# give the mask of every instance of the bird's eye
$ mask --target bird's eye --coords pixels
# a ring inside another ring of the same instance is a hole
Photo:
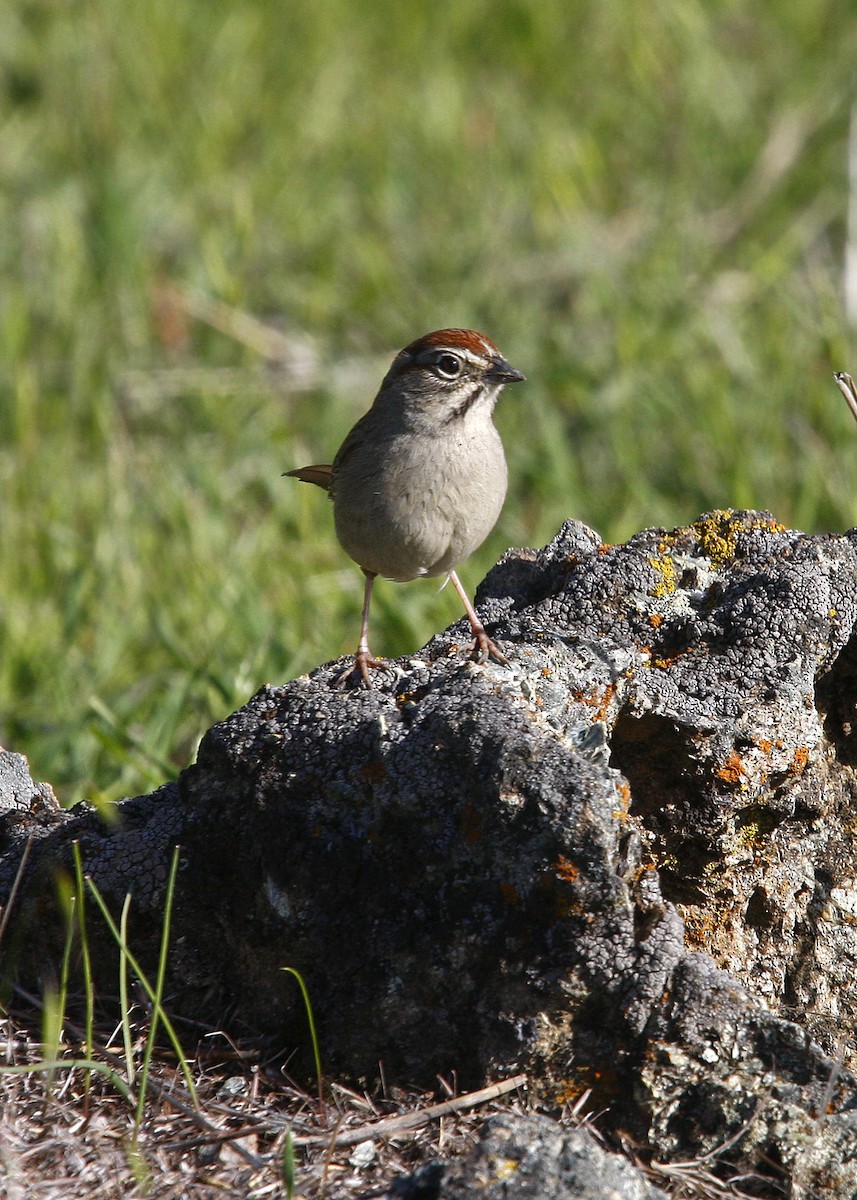
[[[444,353],[437,358],[436,366],[439,373],[447,379],[452,379],[456,377],[460,374],[462,364],[460,359],[454,355],[449,353]]]

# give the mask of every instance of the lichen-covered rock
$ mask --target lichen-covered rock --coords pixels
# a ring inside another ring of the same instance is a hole
[[[685,1157],[689,1145],[700,1158],[722,1151],[724,1161],[752,1165],[757,1184],[768,1179],[774,1195],[787,1178],[794,1198],[857,1197],[857,1099],[854,1076],[826,1057],[802,1027],[777,1018],[757,1005],[726,973],[717,970],[706,955],[686,955],[674,973],[669,1001],[651,1024],[637,1082],[645,1112],[651,1116],[646,1138],[665,1161]],[[724,1148],[726,1130],[734,1142]]]
[[[4,856],[0,861],[3,866],[17,868],[17,854],[8,852],[14,849],[20,854],[27,838],[43,836],[64,819],[51,786],[45,783],[37,783],[32,780],[26,758],[22,755],[0,748],[0,812],[3,822],[0,832],[0,853]]]
[[[388,1194],[391,1200],[470,1200],[477,1195],[483,1200],[590,1200],[666,1200],[666,1193],[648,1181],[643,1173],[626,1159],[606,1151],[586,1128],[572,1128],[537,1115],[508,1113],[487,1119],[477,1144],[470,1153],[453,1162],[428,1164],[409,1177],[396,1181]]]
[[[115,902],[134,892],[134,947],[144,959],[156,951],[168,861],[175,841],[182,847],[171,959],[173,1003],[194,1015],[291,1039],[303,1037],[304,1015],[286,966],[298,967],[308,983],[328,1065],[340,1073],[424,1081],[454,1068],[463,1084],[524,1068],[535,1099],[552,1106],[590,1089],[611,1123],[663,1157],[691,1158],[729,1144],[728,1162],[757,1175],[778,1171],[797,1195],[857,1195],[857,1083],[849,1070],[857,1008],[857,800],[854,765],[857,760],[857,534],[810,537],[784,529],[765,513],[714,513],[679,531],[649,530],[614,548],[571,521],[542,552],[512,552],[493,570],[477,596],[488,625],[510,655],[510,668],[468,662],[463,620],[366,692],[332,686],[339,662],[283,687],[267,687],[204,737],[196,764],[174,784],[119,806],[120,825],[108,829],[87,809],[39,816],[17,797],[1,830],[0,886],[10,884],[30,824],[36,836],[19,906],[15,966],[27,976],[57,941],[45,919],[45,876],[80,839],[87,869]]]

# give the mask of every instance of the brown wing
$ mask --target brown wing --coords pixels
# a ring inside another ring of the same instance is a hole
[[[285,472],[284,476],[294,477],[304,482],[312,483],[329,492],[332,475],[332,464],[317,464]]]

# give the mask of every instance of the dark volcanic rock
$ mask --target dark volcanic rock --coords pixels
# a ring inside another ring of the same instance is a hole
[[[789,1179],[796,1195],[857,1193],[857,1084],[848,1069],[857,1014],[857,799],[855,791],[857,676],[857,535],[808,537],[779,527],[766,513],[714,513],[678,531],[646,530],[624,546],[606,547],[580,525],[569,522],[543,552],[511,552],[489,575],[478,595],[484,617],[513,660],[510,668],[472,665],[464,656],[465,621],[435,639],[369,693],[332,687],[337,663],[279,688],[268,687],[205,736],[196,763],[174,784],[119,806],[120,825],[108,829],[84,807],[62,814],[33,786],[12,783],[0,835],[0,886],[10,887],[27,836],[35,838],[6,967],[30,981],[58,943],[57,927],[44,919],[49,876],[79,838],[87,870],[116,903],[134,893],[134,947],[144,959],[153,957],[172,845],[183,848],[171,959],[173,1004],[196,1016],[289,1039],[303,1036],[304,1016],[285,965],[299,967],[309,986],[328,1065],[342,1075],[374,1077],[382,1060],[388,1078],[421,1082],[455,1069],[464,1085],[522,1068],[542,1104],[565,1102],[589,1087],[607,1122],[663,1158],[713,1153],[726,1142],[733,1167]],[[99,969],[113,971],[114,952],[105,941]]]

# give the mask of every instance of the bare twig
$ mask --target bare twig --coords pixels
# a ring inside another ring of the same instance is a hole
[[[416,1128],[435,1119],[473,1108],[498,1098],[525,1085],[527,1081],[526,1074],[519,1074],[509,1079],[454,1099],[437,1103],[424,1109],[368,1123],[348,1130],[335,1138],[335,1146],[347,1146],[375,1137],[389,1138]],[[328,1135],[297,1136],[293,1139],[295,1146],[326,1145],[330,1139]]]
[[[851,376],[844,372],[835,372],[834,378],[852,413],[857,421],[857,388]]]

